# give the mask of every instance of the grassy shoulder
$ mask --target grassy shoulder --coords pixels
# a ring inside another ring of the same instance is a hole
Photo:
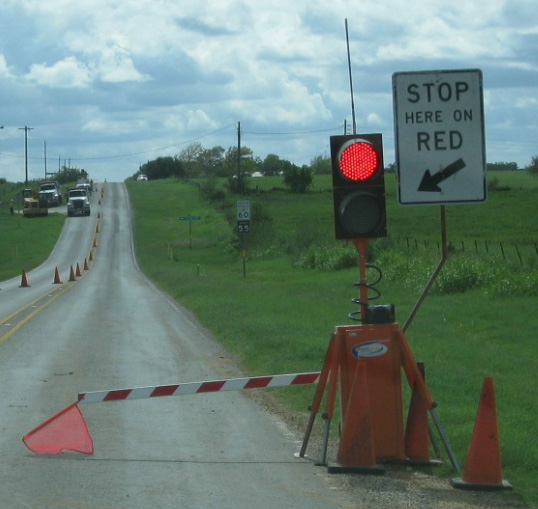
[[[26,218],[15,208],[15,215],[10,215],[9,206],[5,203],[0,206],[0,281],[22,275],[22,270],[29,271],[37,266],[47,259],[57,241],[65,220],[65,214],[51,213],[46,217]]]
[[[313,240],[324,246],[333,245],[331,199],[327,183],[319,183],[315,192],[307,196],[291,196],[277,191],[249,198],[258,204],[261,227],[242,247],[233,233],[235,196],[228,204],[211,204],[202,198],[195,186],[175,181],[127,182],[134,210],[135,244],[140,265],[147,275],[197,316],[228,350],[236,354],[245,370],[254,375],[319,370],[334,326],[350,323],[346,314],[354,308],[349,300],[357,295],[353,285],[358,276],[356,267],[334,271],[298,268],[297,261]],[[531,381],[538,367],[535,331],[538,326],[538,315],[533,312],[538,302],[536,294],[527,297],[516,292],[509,297],[491,290],[491,285],[451,293],[435,292],[427,298],[408,331],[407,336],[417,360],[425,362],[429,387],[439,405],[438,412],[457,456],[463,461],[472,430],[483,376],[494,376],[504,475],[530,504],[538,505],[538,489],[535,482],[538,459],[538,446],[533,439],[538,402],[533,394]],[[508,192],[491,195],[487,205],[452,207],[449,216],[449,231],[456,232],[458,237],[493,243],[507,239],[529,247],[531,257],[534,233],[521,220],[535,214],[536,187],[526,180]],[[388,200],[389,227],[395,238],[412,236],[430,240],[433,246],[439,230],[437,214],[431,207],[397,208]],[[414,272],[415,257],[403,268],[381,282],[382,301],[396,304],[398,322],[404,322],[420,294],[422,285],[407,280],[406,272]],[[312,387],[273,392],[275,396],[295,411],[305,411],[313,395]],[[507,281],[514,274],[533,275],[536,269],[516,266],[511,262],[505,262]],[[190,215],[202,216],[202,220],[190,223],[179,218]],[[446,476],[452,473],[448,465],[439,471]],[[425,278],[429,277],[428,266],[420,266]],[[246,253],[246,273],[244,277],[242,252]],[[427,257],[436,260],[434,247]],[[257,184],[270,188],[271,181]],[[381,266],[390,274],[393,267]]]

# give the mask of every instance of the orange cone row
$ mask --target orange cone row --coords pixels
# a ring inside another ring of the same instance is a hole
[[[76,271],[73,270],[73,266],[70,267],[70,272],[69,281],[71,282],[76,281],[76,277],[81,277],[82,275],[80,267],[78,262],[76,266]],[[21,281],[20,288],[30,287],[26,273],[24,269],[22,271]],[[62,283],[57,266],[54,273],[53,284],[62,284]],[[89,270],[88,259],[87,257],[84,262],[83,270]],[[98,246],[97,238],[95,236],[92,243],[92,249]],[[89,258],[90,262],[94,260],[93,252],[90,249]],[[97,223],[95,231],[96,233],[100,233],[99,223]],[[98,219],[102,218],[100,212],[98,212]],[[101,192],[101,197],[105,196],[103,195],[103,188]]]
[[[73,282],[76,281],[76,277],[81,277],[82,273],[79,264],[77,263],[75,271],[71,265],[70,270],[69,282]],[[26,287],[30,287],[26,273],[23,268],[20,287],[22,288]],[[62,284],[61,278],[59,272],[58,267],[55,267],[53,282],[52,284]],[[84,260],[83,270],[89,270],[88,259]],[[93,255],[90,251],[89,259],[93,262]]]

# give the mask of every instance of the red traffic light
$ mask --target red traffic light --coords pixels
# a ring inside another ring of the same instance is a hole
[[[384,180],[382,135],[379,133],[371,134],[339,135],[330,137],[335,227],[336,239],[377,238],[387,236],[386,225],[385,188]]]
[[[378,153],[372,145],[368,141],[354,139],[347,142],[341,147],[338,156],[338,163],[341,174],[348,179],[352,181],[363,181],[369,179],[375,174],[379,166],[379,158]]]

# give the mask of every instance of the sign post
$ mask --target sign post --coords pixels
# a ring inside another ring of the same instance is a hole
[[[246,260],[245,235],[250,233],[250,200],[238,200],[237,203],[237,233],[241,236],[242,240],[243,276],[246,277]]]
[[[393,74],[393,86],[396,160],[398,180],[398,198],[401,205],[426,204],[442,204],[458,202],[480,202],[486,200],[486,172],[482,75],[479,69],[465,70],[450,70],[415,72],[401,72]]]
[[[192,221],[197,221],[202,220],[202,216],[195,216],[191,215],[189,216],[182,216],[180,217],[180,221],[187,221],[189,225],[189,249],[192,249]]]

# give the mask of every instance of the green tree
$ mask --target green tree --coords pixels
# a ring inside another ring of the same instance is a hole
[[[167,156],[169,157],[160,157],[154,160],[149,161],[141,166],[139,173],[146,174],[150,180],[157,179],[162,179],[171,177],[180,178],[184,178],[186,175],[185,168],[182,161],[175,157]]]
[[[313,158],[310,163],[310,166],[312,173],[317,175],[324,174],[331,174],[331,157],[327,156],[318,155]]]
[[[185,172],[187,178],[204,177],[214,176],[221,174],[224,161],[224,148],[217,146],[206,150],[200,143],[194,142],[178,154],[177,158],[182,162]]]
[[[233,175],[237,175],[238,163],[238,150],[236,146],[233,146],[228,148],[224,157],[223,163],[225,172],[229,176]],[[240,159],[240,163],[241,167],[246,163],[250,162],[253,158],[253,153],[251,149],[245,146],[241,148]]]
[[[516,162],[498,162],[496,163],[487,163],[486,166],[487,171],[517,171],[518,167]]]
[[[254,158],[252,150],[247,147],[241,147],[240,156],[238,161],[238,147],[229,147],[224,157],[223,168],[224,173],[229,177],[228,185],[229,191],[239,194],[244,194],[247,190],[247,180],[246,176],[247,168],[251,170]]]
[[[201,158],[201,155],[204,150],[201,144],[196,141],[188,146],[177,155],[177,159],[182,163],[186,179],[187,178],[193,178],[199,175],[200,171],[199,163]]]
[[[56,179],[59,184],[65,184],[69,183],[76,182],[84,176],[87,177],[88,173],[83,170],[76,168],[72,168],[63,166],[60,170],[56,175]]]
[[[283,172],[282,164],[281,160],[279,156],[275,154],[268,154],[261,164],[261,172],[266,176],[271,176],[278,175],[282,170]]]
[[[533,156],[530,165],[526,167],[526,171],[530,174],[535,176],[538,175],[538,156]]]
[[[287,188],[293,193],[297,193],[301,194],[306,192],[312,183],[313,179],[310,169],[306,166],[300,168],[294,165],[294,166],[286,171],[284,177],[284,183]]]
[[[222,170],[224,159],[224,155],[225,151],[223,147],[219,146],[215,146],[210,149],[204,149],[201,153],[198,160],[198,164],[200,172],[200,176],[207,177],[219,175]]]

